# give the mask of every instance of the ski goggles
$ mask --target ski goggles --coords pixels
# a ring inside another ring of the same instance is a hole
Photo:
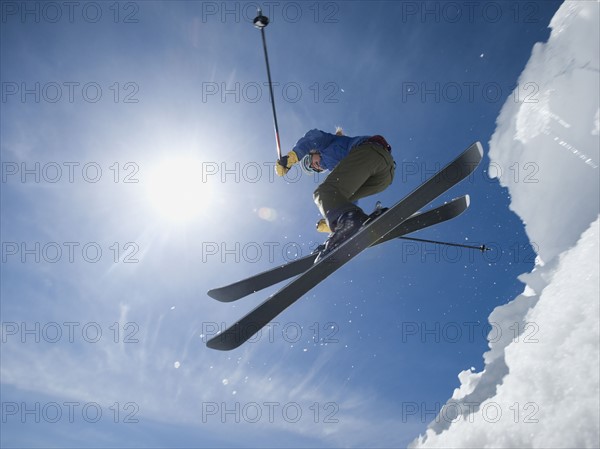
[[[320,173],[324,171],[323,169],[320,169],[313,166],[313,155],[318,154],[316,153],[309,153],[304,156],[301,161],[301,166],[303,170],[304,171],[309,174],[314,173]]]

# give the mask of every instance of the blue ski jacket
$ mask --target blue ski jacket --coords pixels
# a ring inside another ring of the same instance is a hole
[[[305,155],[314,150],[320,153],[321,157],[321,166],[327,170],[332,170],[341,160],[347,156],[351,149],[368,140],[372,136],[362,136],[354,137],[334,135],[317,129],[314,129],[307,132],[296,144],[293,149],[300,161]]]

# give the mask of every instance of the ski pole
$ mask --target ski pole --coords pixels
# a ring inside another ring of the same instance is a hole
[[[279,160],[282,156],[280,143],[279,132],[274,99],[270,69],[267,50],[264,28],[270,23],[268,17],[262,15],[262,11],[259,7],[257,11],[257,17],[253,21],[255,27],[260,29],[261,33],[263,46],[267,72],[268,81],[273,117],[277,150],[278,158]]]
[[[400,237],[401,239],[415,241],[419,242],[439,244],[449,246],[459,247],[471,249],[476,249],[481,251],[482,253],[486,251],[492,250],[484,244],[479,246],[474,246],[462,244],[445,242],[431,240],[415,238],[407,237]]]

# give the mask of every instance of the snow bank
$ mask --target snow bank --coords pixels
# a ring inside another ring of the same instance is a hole
[[[522,218],[531,241],[539,245],[539,255],[544,262],[550,260],[572,245],[598,214],[600,197],[599,174],[600,156],[598,133],[600,84],[598,75],[600,46],[599,25],[599,6],[597,2],[564,2],[551,21],[552,34],[547,44],[535,44],[530,60],[518,80],[519,92],[506,102],[497,120],[497,127],[490,143],[490,157],[493,162],[489,172],[494,175],[494,167],[502,167],[497,171],[501,184],[509,188],[512,198],[511,208]]]
[[[533,272],[520,276],[527,286],[524,292],[508,304],[495,308],[488,320],[505,331],[500,338],[494,338],[484,356],[485,368],[480,374],[467,370],[459,374],[460,385],[424,434],[411,443],[411,447],[600,447],[599,340],[600,253],[599,246],[599,85],[599,4],[595,2],[565,2],[551,21],[552,34],[548,42],[534,47],[531,57],[518,82],[523,92],[513,96],[502,108],[490,145],[491,173],[496,166],[501,184],[508,187],[512,198],[511,207],[524,221],[528,236],[538,249],[537,263]]]
[[[516,340],[510,333],[510,343],[502,350],[494,348],[486,354],[486,367],[483,373],[462,372],[460,377],[462,384],[424,435],[414,442],[411,447],[536,447],[553,448],[598,447],[599,399],[599,314],[598,291],[600,264],[599,223],[598,219],[583,235],[575,247],[563,254],[549,284],[542,292],[536,305],[522,316],[523,331]],[[515,323],[513,309],[522,311],[526,297],[520,296],[511,303],[496,309],[490,319],[498,322]]]

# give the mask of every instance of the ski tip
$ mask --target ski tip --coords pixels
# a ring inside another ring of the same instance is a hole
[[[223,289],[219,288],[215,288],[217,289],[212,289],[207,292],[207,295],[212,298],[221,302],[230,302],[238,298],[233,297],[232,299],[231,295],[228,295],[227,292],[223,292]]]
[[[230,347],[217,344],[212,344],[209,342],[205,345],[210,349],[221,351],[228,351],[234,349],[233,347]]]
[[[216,294],[216,290],[214,289],[212,289],[207,291],[207,295],[214,299],[218,299],[218,294]]]
[[[228,351],[233,349],[238,346],[231,346],[219,339],[220,334],[219,336],[218,334],[217,336],[207,342],[206,345],[209,349],[211,349],[223,351]]]
[[[232,327],[216,335],[206,342],[206,346],[211,349],[222,351],[229,351],[237,348],[245,342],[261,329],[250,329],[251,333],[247,335],[241,332],[239,323]],[[247,327],[243,328],[244,332],[248,332],[248,325]]]
[[[259,333],[264,326],[268,324],[261,316],[253,317],[252,318],[251,313],[223,331],[215,335],[205,343],[208,348],[223,351],[229,351],[237,348],[252,338],[255,334]]]
[[[472,145],[476,146],[479,152],[481,157],[483,157],[483,147],[480,141],[477,141]]]

